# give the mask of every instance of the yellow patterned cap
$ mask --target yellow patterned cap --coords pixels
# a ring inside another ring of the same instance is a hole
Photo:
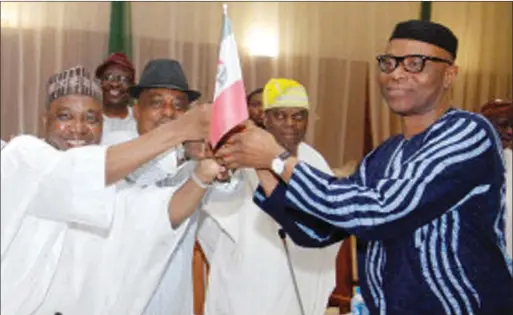
[[[285,107],[300,107],[309,110],[309,105],[308,96],[305,87],[296,81],[288,79],[278,78],[280,79],[271,79],[265,86],[263,92],[262,99],[264,111],[274,108]]]

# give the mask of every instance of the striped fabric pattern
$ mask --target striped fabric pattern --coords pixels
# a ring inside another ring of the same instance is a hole
[[[306,246],[323,246],[346,236],[342,231],[354,234],[365,243],[365,250],[359,253],[359,265],[362,292],[372,314],[506,314],[513,309],[513,284],[511,259],[506,253],[504,229],[505,205],[504,161],[500,142],[493,128],[482,116],[459,110],[452,109],[424,132],[406,140],[400,135],[391,138],[365,157],[357,171],[350,178],[338,179],[327,175],[302,162],[298,164],[288,185],[282,184],[269,198],[265,198],[261,188],[257,189],[254,199],[261,208],[282,224],[293,240]]]

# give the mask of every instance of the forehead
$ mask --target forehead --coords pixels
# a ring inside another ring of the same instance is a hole
[[[117,74],[122,75],[129,76],[132,74],[131,71],[117,64],[112,64],[108,66],[105,69],[103,74]]]
[[[252,101],[261,101],[262,96],[262,92],[258,92],[260,93],[256,93],[251,96],[249,101],[251,102]]]
[[[302,107],[277,107],[279,108],[274,108],[267,110],[267,112],[272,113],[278,113],[288,115],[293,115],[301,113],[308,113],[307,109],[306,109]]]
[[[141,97],[154,98],[173,98],[183,100],[188,100],[188,97],[186,93],[182,91],[174,90],[163,88],[150,88],[152,89],[147,89],[142,92]]]
[[[57,112],[63,110],[70,110],[78,113],[92,111],[102,111],[102,105],[95,100],[91,97],[82,95],[66,95],[68,96],[61,97],[55,100],[50,104],[49,109],[50,112]]]
[[[450,53],[439,47],[428,43],[415,40],[405,39],[392,39],[387,45],[386,49],[386,53],[391,55],[400,56],[416,54],[431,56],[434,56],[446,59],[450,59],[451,57]]]

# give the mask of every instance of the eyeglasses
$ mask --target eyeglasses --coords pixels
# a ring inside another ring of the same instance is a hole
[[[422,72],[425,67],[426,61],[439,62],[446,63],[452,66],[453,62],[446,59],[435,57],[416,54],[415,55],[395,56],[386,54],[377,56],[378,65],[381,71],[388,74],[393,72],[401,62],[405,71],[412,73],[418,73]]]
[[[131,83],[132,82],[132,78],[129,76],[121,75],[107,74],[102,77],[102,82],[120,82],[118,83],[127,85]]]

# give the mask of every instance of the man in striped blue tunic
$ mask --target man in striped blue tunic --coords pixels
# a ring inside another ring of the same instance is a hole
[[[359,272],[364,299],[372,314],[412,315],[455,314],[513,314],[513,284],[511,259],[506,253],[504,231],[505,197],[504,161],[500,141],[493,127],[480,115],[452,108],[443,101],[445,93],[452,85],[459,69],[454,65],[457,49],[457,39],[449,29],[439,24],[425,21],[408,21],[397,24],[384,53],[377,58],[380,71],[379,82],[381,91],[391,110],[402,117],[403,134],[391,137],[364,158],[356,172],[350,177],[339,179],[328,175],[291,156],[265,131],[250,125],[245,131],[234,136],[216,154],[229,167],[256,167],[262,184],[255,193],[254,201],[281,225],[295,242],[303,246],[322,247],[353,234],[366,243],[364,250],[359,256]]]

